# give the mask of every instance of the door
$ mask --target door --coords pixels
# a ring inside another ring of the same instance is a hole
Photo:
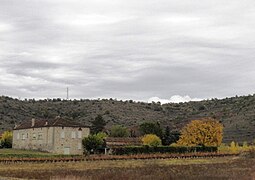
[[[70,153],[70,147],[65,147],[64,149],[64,153],[65,155],[69,155]]]

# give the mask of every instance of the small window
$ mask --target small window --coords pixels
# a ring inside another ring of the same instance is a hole
[[[61,133],[61,138],[64,139],[65,137],[65,132],[63,130]]]
[[[26,138],[25,134],[22,134],[22,140],[25,140]]]
[[[75,131],[72,131],[72,135],[71,136],[73,139],[76,138],[76,134]]]
[[[35,140],[36,140],[36,133],[33,133],[32,139]]]
[[[78,138],[80,138],[81,140],[82,136],[82,131],[78,131]]]
[[[42,140],[43,138],[43,134],[42,133],[38,133],[38,140]]]
[[[20,135],[21,134],[17,133],[17,139],[20,139]]]
[[[82,148],[82,147],[81,143],[78,143],[78,150],[81,150]]]

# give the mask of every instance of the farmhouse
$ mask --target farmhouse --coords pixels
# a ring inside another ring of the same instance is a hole
[[[33,119],[14,127],[13,134],[13,149],[21,149],[36,150],[45,151],[58,154],[82,154],[83,152],[82,143],[82,139],[88,136],[90,132],[89,128],[80,124],[68,121],[59,117],[53,119]]]

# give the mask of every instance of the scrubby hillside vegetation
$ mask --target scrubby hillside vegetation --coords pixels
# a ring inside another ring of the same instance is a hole
[[[173,103],[161,105],[160,103],[153,103],[135,102],[131,100],[127,101],[118,101],[113,99],[89,100],[71,100],[51,99],[41,100],[37,101],[33,99],[25,100],[19,100],[4,96],[0,97],[0,131],[2,131],[13,128],[15,124],[31,118],[52,118],[59,116],[70,119],[76,122],[80,122],[86,125],[90,125],[91,121],[99,114],[101,114],[107,123],[106,127],[109,128],[113,125],[120,124],[134,129],[138,127],[138,125],[144,122],[159,122],[162,127],[170,126],[171,131],[178,131],[191,120],[206,117],[214,117],[224,124],[224,135],[223,142],[229,142],[233,140],[237,142],[241,142],[245,141],[252,142],[255,138],[255,95],[250,95],[248,96],[226,98],[221,100],[215,99],[197,102],[179,103],[180,104]]]

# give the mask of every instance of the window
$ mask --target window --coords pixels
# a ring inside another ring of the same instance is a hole
[[[26,138],[25,134],[22,134],[22,140],[25,140],[25,136]]]
[[[81,150],[82,148],[82,147],[81,143],[78,143],[78,150]]]
[[[78,131],[78,138],[82,138],[82,131]]]
[[[36,133],[33,133],[32,139],[35,140],[36,138]]]
[[[38,140],[42,140],[43,138],[43,134],[42,133],[38,133]]]
[[[20,139],[20,135],[21,134],[17,133],[17,139]]]
[[[65,132],[63,130],[61,133],[61,138],[64,139],[65,137]]]
[[[72,135],[71,136],[73,139],[76,138],[76,134],[75,131],[72,131]]]

